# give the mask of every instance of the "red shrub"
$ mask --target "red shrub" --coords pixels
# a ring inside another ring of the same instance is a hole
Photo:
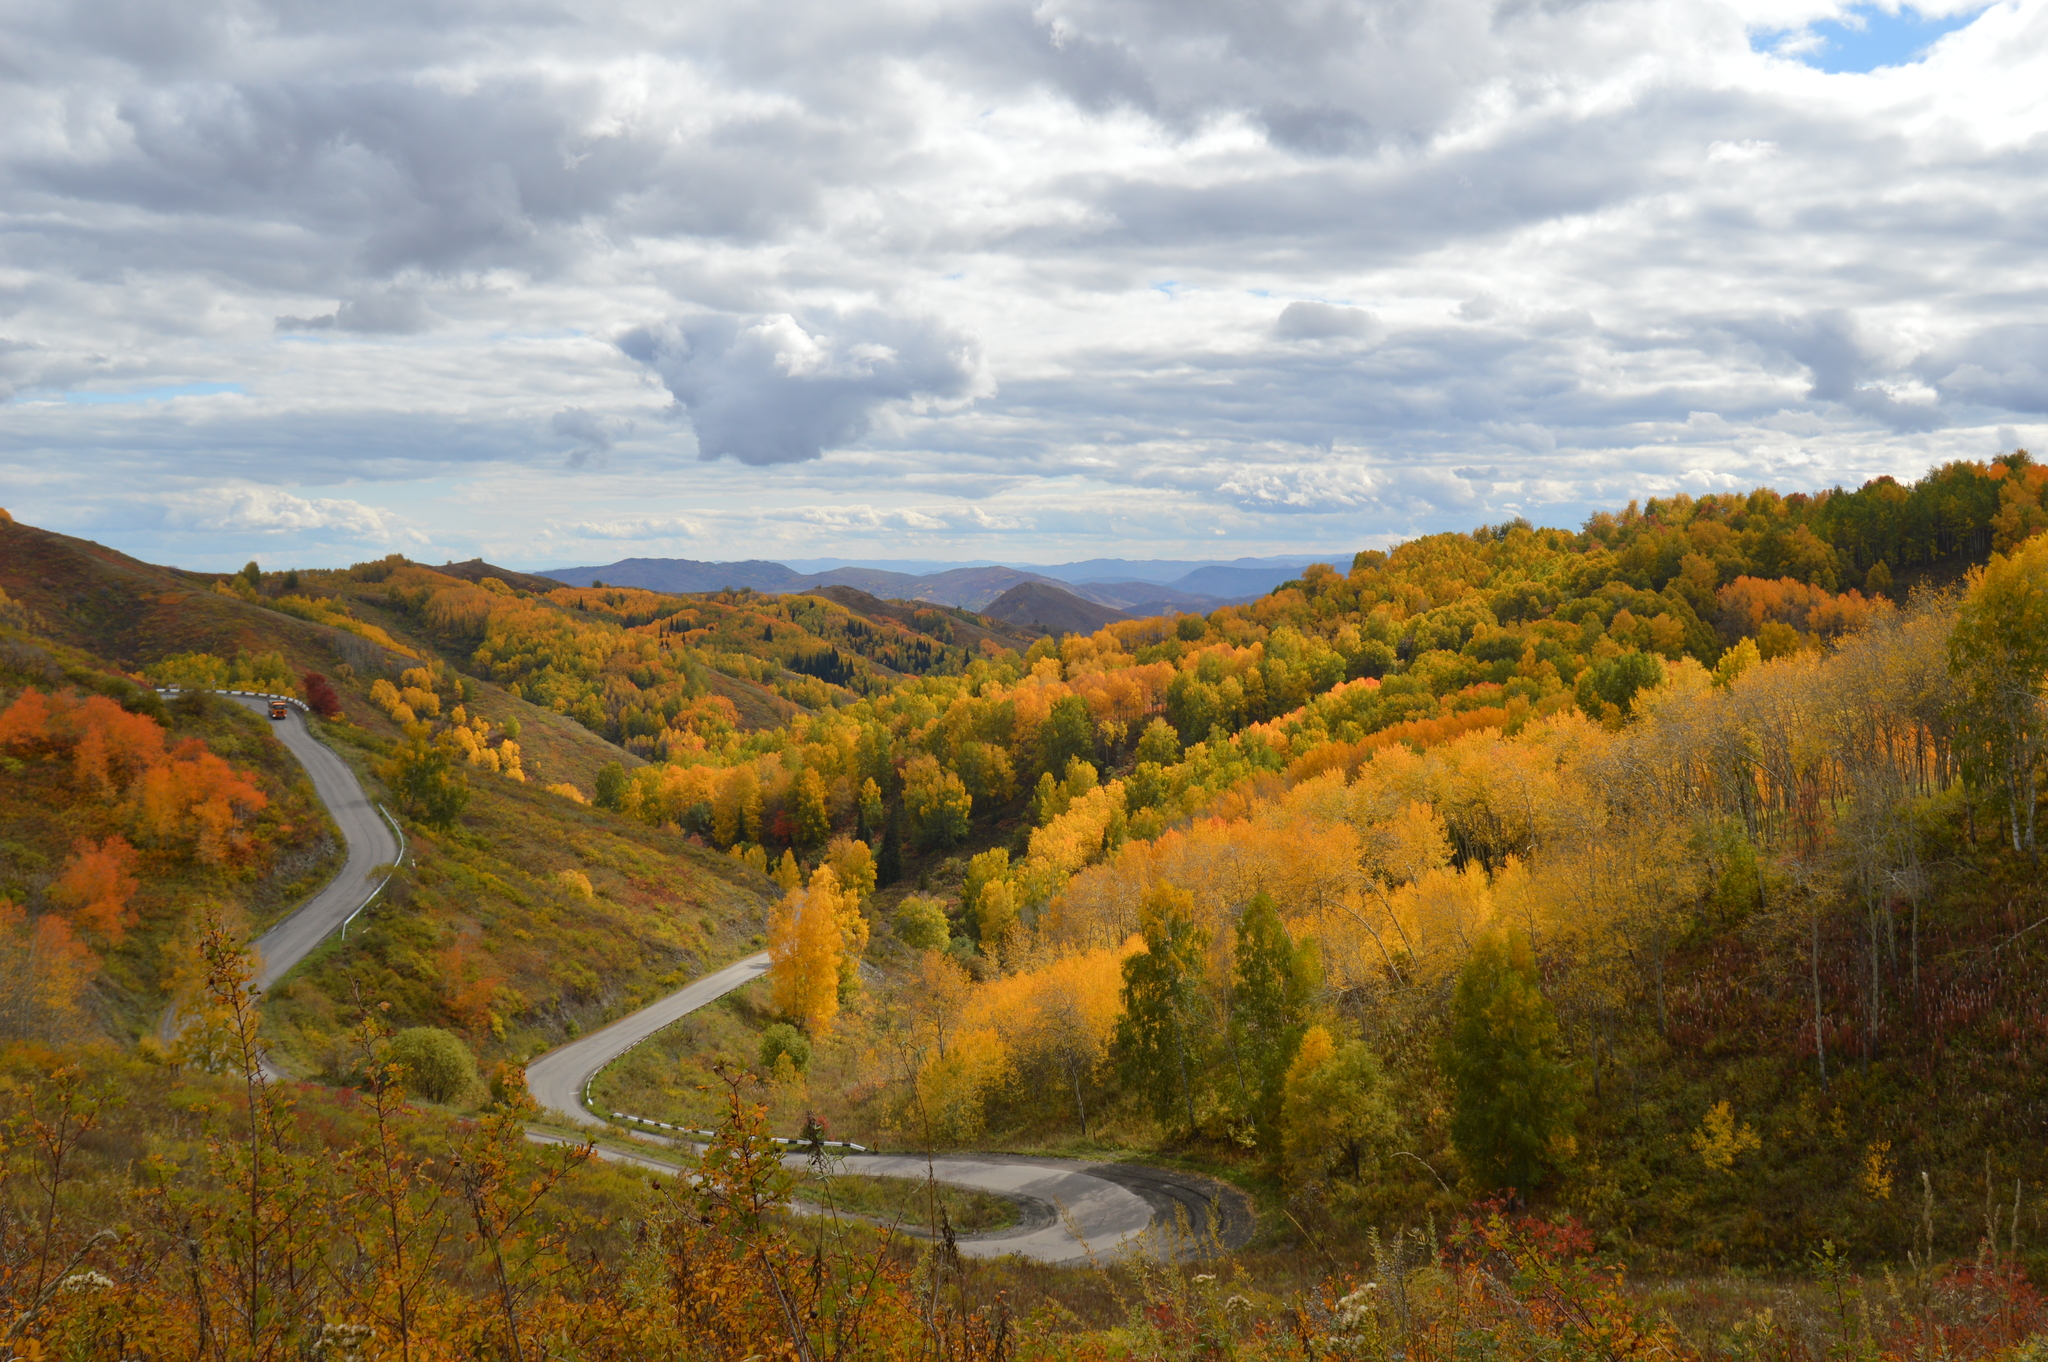
[[[304,697],[311,708],[322,717],[330,720],[340,718],[343,712],[339,698],[332,686],[322,674],[308,671],[303,675],[302,682]]]

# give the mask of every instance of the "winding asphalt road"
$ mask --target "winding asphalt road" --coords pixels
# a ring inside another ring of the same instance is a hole
[[[767,973],[770,957],[764,951],[693,982],[681,990],[533,1060],[527,1067],[528,1088],[540,1106],[581,1125],[601,1127],[611,1124],[585,1108],[584,1095],[588,1082],[615,1059],[668,1025]]]
[[[1204,1252],[1210,1231],[1228,1249],[1248,1239],[1254,1221],[1244,1196],[1203,1179],[1143,1166],[995,1155],[926,1156],[855,1153],[834,1158],[846,1173],[934,1180],[1005,1196],[1021,1207],[1020,1224],[957,1240],[961,1253],[984,1257],[1014,1254],[1053,1264],[1108,1260],[1145,1245],[1157,1251],[1187,1254]],[[362,907],[375,890],[370,873],[397,861],[402,851],[393,827],[370,801],[348,766],[312,734],[295,708],[271,727],[304,766],[346,840],[347,860],[333,881],[253,943],[260,960],[257,991],[267,990]],[[583,1126],[610,1125],[585,1107],[582,1095],[591,1078],[626,1051],[680,1018],[758,978],[768,970],[768,956],[762,953],[739,961],[533,1061],[527,1069],[529,1088],[541,1106]],[[682,1170],[657,1156],[599,1146],[600,1157],[673,1172]],[[225,695],[261,714],[269,709],[264,697]],[[1185,1223],[1201,1238],[1195,1243],[1181,1242],[1176,1230]],[[536,1129],[529,1137],[547,1143],[563,1139]]]
[[[304,767],[344,838],[347,858],[338,874],[321,890],[251,944],[260,965],[253,985],[259,993],[269,989],[365,904],[378,886],[371,876],[377,867],[396,863],[402,851],[393,826],[366,795],[350,767],[312,734],[301,711],[293,707],[284,719],[271,721],[271,728]],[[220,696],[266,715],[269,699],[257,696],[224,694]]]
[[[932,1156],[834,1152],[833,1165],[850,1174],[933,1180],[1003,1196],[1021,1207],[1018,1225],[956,1240],[962,1254],[986,1257],[1016,1254],[1042,1262],[1070,1264],[1114,1258],[1144,1245],[1155,1251],[1193,1255],[1207,1250],[1211,1229],[1227,1249],[1241,1245],[1254,1227],[1249,1202],[1240,1194],[1210,1181],[1146,1166],[985,1154]],[[586,1107],[584,1097],[589,1082],[612,1061],[671,1023],[762,976],[769,966],[766,952],[721,969],[646,1007],[534,1060],[527,1068],[529,1090],[542,1107],[582,1126],[612,1125]],[[676,1170],[659,1156],[599,1147],[600,1156],[651,1168]],[[1183,1224],[1197,1235],[1195,1242],[1183,1242],[1179,1232]]]

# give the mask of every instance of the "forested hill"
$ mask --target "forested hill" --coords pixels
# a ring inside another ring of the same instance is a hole
[[[404,819],[418,858],[374,912],[266,1002],[270,1043],[328,1084],[374,1084],[377,1026],[433,1030],[482,1074],[447,1100],[511,1111],[506,1066],[765,943],[777,964],[757,995],[665,1033],[598,1079],[609,1109],[688,1126],[719,1119],[703,1094],[739,1071],[772,1120],[874,1144],[1176,1160],[1253,1191],[1263,1225],[1237,1299],[1133,1307],[1127,1330],[1200,1317],[1243,1356],[1326,1355],[1370,1335],[1407,1357],[1459,1356],[1435,1301],[1466,1300],[1527,1355],[1573,1355],[1575,1319],[1681,1357],[1731,1354],[1738,1324],[1786,1343],[1769,1356],[1908,1355],[1938,1333],[1951,1355],[1984,1355],[2048,1321],[2025,1276],[2048,1267],[2030,1239],[2048,1183],[2048,901],[2040,888],[2038,806],[2048,753],[2048,471],[2019,453],[1841,493],[1655,498],[1563,530],[1510,522],[1317,565],[1255,602],[1054,637],[971,613],[837,588],[796,596],[553,587],[378,558],[344,570],[184,574],[0,520],[0,753],[8,778],[0,1027],[73,1049],[92,1030],[129,1046],[154,1102],[218,1058],[143,1045],[152,1008],[193,980],[202,917],[259,924],[333,849],[253,723],[194,704],[166,708],[138,683],[297,689],[328,716],[316,722]],[[1692,1280],[1735,1266],[1795,1283],[1821,1262],[1834,1297],[1684,1295],[1699,1336],[1651,1318],[1677,1301],[1542,1272],[1577,1251]],[[607,1227],[643,1223],[626,1199],[574,1232],[599,1297],[624,1320],[662,1293],[615,1286],[655,1260]],[[1012,1277],[976,1329],[1016,1307],[1050,1340],[1112,1324],[1102,1291]],[[825,1297],[863,1272],[752,1222],[746,1247],[805,1261]],[[783,1351],[766,1287],[737,1268],[714,1284],[761,1308],[748,1351]],[[168,1250],[133,1269],[137,1301],[181,1301]],[[1349,1292],[1429,1267],[1398,1313]],[[478,1260],[449,1261],[449,1299],[489,1301]],[[1914,1287],[1862,1294],[1851,1330],[1851,1274],[1891,1267]],[[534,1278],[524,1299],[571,1329],[570,1296]],[[56,1035],[32,1000],[62,995],[74,1028]],[[6,1062],[25,1074],[60,1051],[17,1049]],[[348,1141],[341,1119],[292,1139]]]

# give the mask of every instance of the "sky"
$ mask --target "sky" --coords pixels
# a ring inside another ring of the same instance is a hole
[[[2048,0],[1932,0],[1918,7],[1819,0],[707,0],[15,1],[0,11],[0,496],[15,518],[190,568],[333,566],[393,552],[536,568],[647,557],[1055,561],[1348,552],[1520,516],[1562,526],[1639,496],[1850,485],[2048,439]]]

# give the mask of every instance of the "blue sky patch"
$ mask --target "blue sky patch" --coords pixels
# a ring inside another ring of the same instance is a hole
[[[1882,68],[1910,64],[1923,58],[1928,48],[1943,35],[1969,25],[1982,11],[1930,18],[1908,5],[1891,14],[1874,5],[1853,5],[1844,18],[1818,21],[1801,30],[1773,30],[1756,33],[1751,40],[1754,49],[1781,52],[1829,74],[1865,73]]]

